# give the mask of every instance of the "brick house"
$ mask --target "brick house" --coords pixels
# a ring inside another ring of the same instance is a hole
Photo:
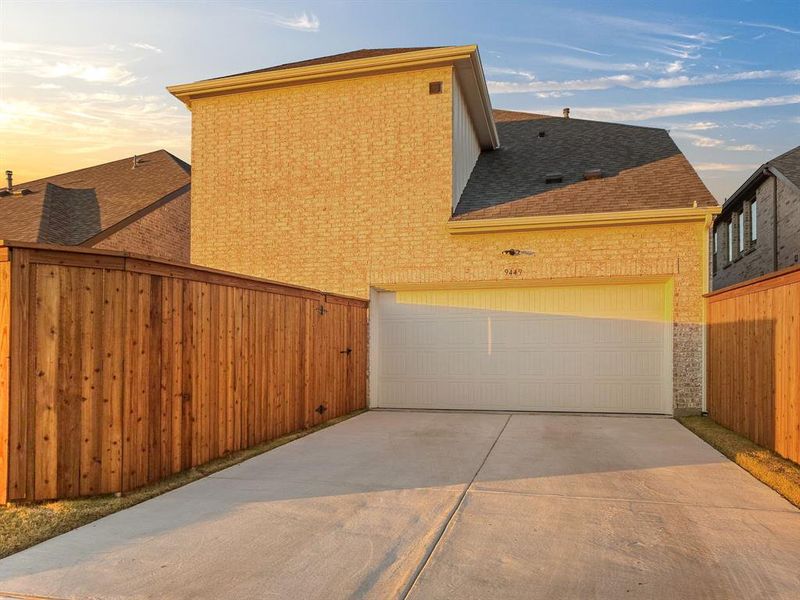
[[[0,190],[0,239],[63,245],[77,245],[143,254],[180,262],[190,262],[190,199],[191,166],[164,150],[149,153],[16,185],[10,185]]]
[[[755,171],[724,204],[721,213],[715,220],[711,242],[712,286],[715,290],[755,278],[800,263],[800,145],[764,164]]]
[[[192,262],[370,299],[370,404],[374,407],[542,410],[679,414],[699,411],[703,404],[704,294],[708,286],[708,229],[719,206],[664,130],[519,112],[492,111],[477,46],[364,50],[168,88],[192,111]]]

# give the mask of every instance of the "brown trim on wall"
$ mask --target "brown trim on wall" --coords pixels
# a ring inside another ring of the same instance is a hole
[[[159,208],[190,191],[192,183],[188,183],[152,203],[102,231],[100,233],[81,242],[80,246],[93,246],[135,222]]]

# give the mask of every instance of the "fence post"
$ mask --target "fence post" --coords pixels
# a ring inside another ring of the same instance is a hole
[[[11,266],[8,248],[2,247],[0,251],[0,505],[8,502],[10,450],[9,441],[10,359],[10,325],[11,317],[10,284]]]

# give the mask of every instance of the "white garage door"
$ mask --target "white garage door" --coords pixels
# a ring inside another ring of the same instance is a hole
[[[654,413],[671,413],[671,305],[665,283],[639,283],[518,288],[381,292],[374,295],[371,310],[371,405],[377,407],[458,409]]]

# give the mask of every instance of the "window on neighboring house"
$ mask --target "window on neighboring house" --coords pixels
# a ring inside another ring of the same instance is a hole
[[[738,249],[740,255],[744,252],[745,244],[744,216],[744,212],[738,213]]]
[[[732,220],[727,223],[727,252],[728,256],[727,258],[729,263],[733,261],[734,250],[733,227],[733,222]]]
[[[754,245],[757,239],[757,202],[755,199],[751,202],[750,209],[750,216],[751,226],[750,235],[751,245]]]
[[[718,252],[718,231],[715,227],[713,234],[713,246],[712,269],[712,273],[716,274],[717,270]]]

